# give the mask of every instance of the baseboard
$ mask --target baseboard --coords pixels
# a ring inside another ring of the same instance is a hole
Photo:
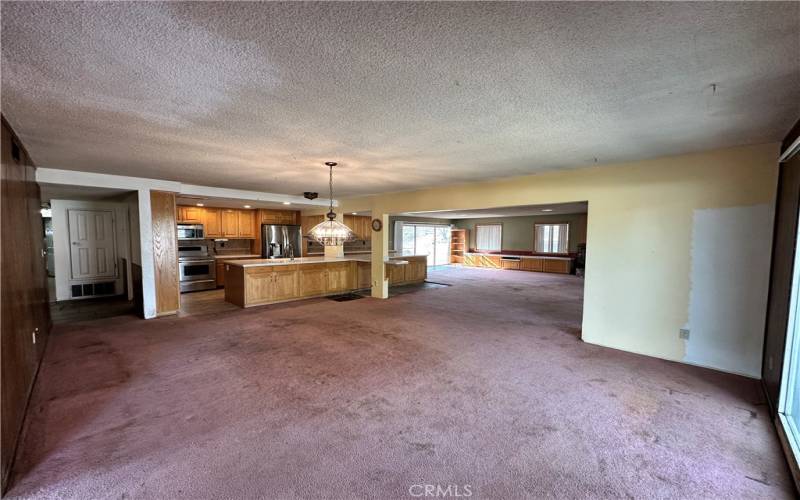
[[[716,371],[740,376],[759,381],[761,380],[761,376],[739,371],[723,369],[718,367],[684,360],[682,359],[674,359],[656,355],[649,353],[628,349],[624,349],[619,347],[585,340],[582,336],[581,340],[586,343],[620,351],[654,358],[677,363],[704,368]]]

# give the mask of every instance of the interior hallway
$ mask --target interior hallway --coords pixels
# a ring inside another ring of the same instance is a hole
[[[342,303],[324,299],[147,321],[130,318],[58,325],[51,336],[31,405],[28,424],[37,432],[26,434],[9,497],[222,497],[407,497],[410,485],[421,483],[471,485],[476,498],[535,496],[793,498],[793,485],[755,380],[581,343],[579,339],[583,281],[573,276],[479,269],[444,268],[430,272],[429,280],[453,286],[402,294],[386,300],[367,298]]]

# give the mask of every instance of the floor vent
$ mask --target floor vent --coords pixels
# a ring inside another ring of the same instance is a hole
[[[363,298],[363,296],[353,293],[347,293],[347,294],[328,296],[327,298],[338,302],[342,302],[355,300]]]
[[[115,292],[115,282],[92,283],[79,285],[71,285],[71,294],[72,298],[102,296],[113,295]]]

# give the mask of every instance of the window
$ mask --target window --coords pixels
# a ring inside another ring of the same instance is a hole
[[[476,225],[476,249],[480,251],[501,251],[502,233],[502,224],[492,224],[490,225]]]
[[[568,253],[568,247],[569,223],[562,223],[560,224],[535,224],[534,239],[534,248],[536,253],[547,253],[564,254]]]

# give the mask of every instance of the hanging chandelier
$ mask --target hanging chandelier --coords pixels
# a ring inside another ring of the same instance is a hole
[[[329,167],[330,209],[326,216],[328,220],[320,223],[313,227],[306,236],[324,246],[339,246],[346,242],[355,240],[357,235],[348,227],[340,222],[336,221],[336,215],[333,209],[333,191],[332,168],[338,164],[335,162],[326,162],[325,165]]]

